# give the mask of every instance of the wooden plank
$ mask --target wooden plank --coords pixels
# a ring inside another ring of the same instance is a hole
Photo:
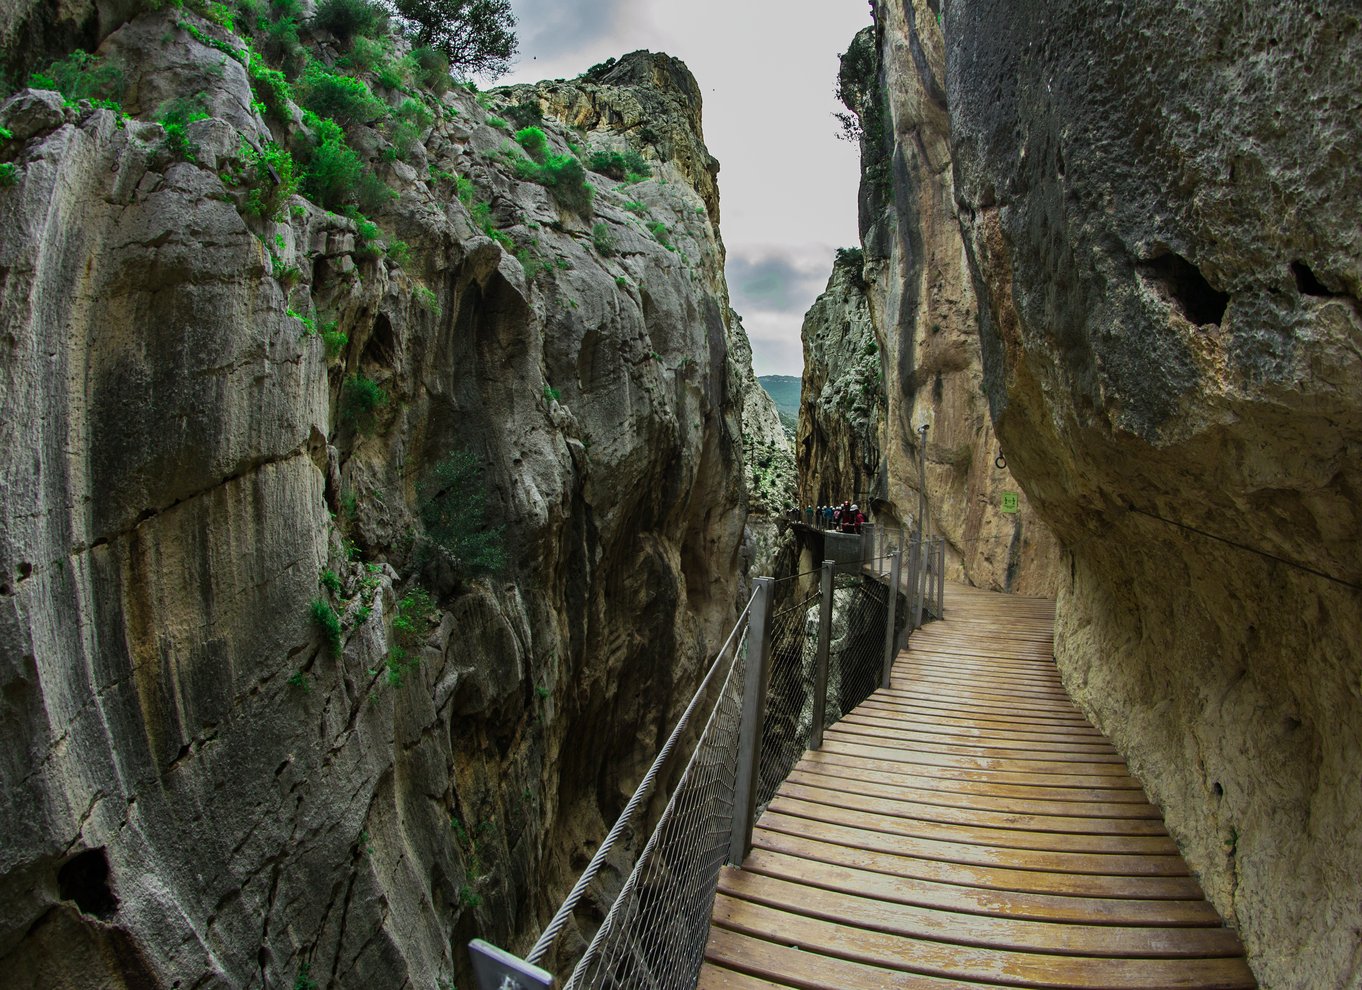
[[[859,794],[837,786],[826,779],[796,769],[780,788],[780,796],[833,805],[847,810],[914,818],[943,824],[978,825],[996,829],[1017,829],[1036,832],[1077,833],[1136,836],[1168,836],[1159,818],[1129,819],[1093,817],[1082,814],[1037,814],[1032,807],[1023,812],[990,810],[977,807],[963,808],[932,801],[917,800],[915,794],[900,792],[891,797]]]
[[[877,762],[900,763],[947,772],[962,779],[994,779],[1000,782],[1023,783],[1029,782],[1062,786],[1139,787],[1128,775],[1123,764],[1068,764],[1052,761],[999,759],[953,756],[916,749],[869,745],[853,741],[828,729],[823,748],[827,751],[853,755]],[[925,769],[918,772],[932,772]]]
[[[1045,850],[1132,855],[1177,857],[1177,845],[1166,835],[1121,835],[1029,830],[937,821],[900,814],[877,812],[852,806],[851,800],[835,804],[814,800],[819,792],[793,784],[789,789],[782,787],[769,806],[769,811],[820,822],[844,825],[856,829],[1012,850]]]
[[[720,875],[719,890],[723,895],[787,912],[862,929],[963,946],[1055,954],[1133,958],[1213,958],[1242,956],[1242,950],[1235,933],[1223,928],[1129,926],[1064,923],[934,910],[900,903],[875,900],[856,892],[821,889],[817,897],[810,897],[808,888],[798,882],[751,872],[729,870]]]
[[[1041,782],[1023,775],[1019,784],[989,776],[978,779],[948,773],[939,768],[927,766],[916,767],[908,763],[867,760],[854,754],[843,754],[825,748],[815,752],[806,752],[804,760],[815,766],[826,768],[829,773],[843,772],[849,767],[878,779],[910,782],[915,786],[955,791],[960,793],[1029,799],[1043,799],[1111,803],[1148,804],[1143,791],[1137,787],[1112,787],[1103,779],[1103,786],[1073,786]]]
[[[934,780],[903,776],[890,779],[882,774],[866,773],[852,766],[838,768],[835,772],[826,764],[817,764],[807,756],[797,763],[791,774],[791,780],[838,791],[962,809],[1042,816],[1078,816],[1092,820],[1113,819],[1119,821],[1139,819],[1154,822],[1150,827],[1162,828],[1162,818],[1157,808],[1147,803],[1112,803],[1108,802],[1052,799],[1036,796],[1032,790],[1023,798],[966,792]]]
[[[707,963],[702,968],[696,984],[697,990],[769,990],[773,988],[784,990],[790,984],[778,983],[716,965]]]
[[[953,912],[980,914],[1045,921],[1124,925],[1153,925],[1167,927],[1220,927],[1221,921],[1214,909],[1204,900],[1167,900],[1050,894],[979,887],[879,873],[756,847],[740,871],[779,877],[809,886],[860,894],[890,903],[901,903]],[[810,890],[810,900],[818,895]]]
[[[907,714],[893,714],[869,708],[863,705],[846,714],[837,724],[847,726],[863,726],[883,732],[896,732],[907,731],[953,743],[971,742],[983,746],[1020,749],[1037,748],[1050,748],[1072,752],[1115,754],[1114,747],[1097,737],[1074,737],[1054,736],[1038,732],[1000,728],[989,730],[973,725],[948,724]]]
[[[872,851],[966,865],[1093,875],[1146,876],[1185,876],[1190,872],[1179,855],[1095,854],[1049,850],[1006,848],[869,830],[838,823],[821,821],[769,809],[758,820],[762,828]]]
[[[964,755],[1021,759],[1057,760],[1067,762],[1118,763],[1124,766],[1124,761],[1110,747],[1087,744],[1058,744],[1042,745],[1032,741],[997,738],[964,738],[946,733],[923,731],[920,727],[922,723],[904,722],[898,723],[867,720],[853,713],[835,723],[835,729],[844,734],[876,741],[876,745],[912,744],[913,748]]]
[[[988,985],[965,983],[894,971],[842,959],[824,957],[789,945],[715,927],[711,929],[706,949],[706,964],[760,974],[762,978],[779,981],[778,985],[804,990],[961,990]]]
[[[954,707],[939,708],[893,701],[880,697],[878,692],[867,699],[854,711],[908,717],[915,720],[931,720],[944,726],[949,725],[973,727],[982,732],[1009,731],[1043,735],[1056,738],[1101,739],[1106,738],[1088,724],[1059,725],[1047,720],[1028,720],[1010,719],[1003,715],[996,716],[977,714],[972,715]]]
[[[1212,988],[1235,990],[1254,987],[1252,976],[1242,958],[1114,958],[1028,953],[951,945],[840,925],[721,895],[717,895],[713,919],[719,927],[760,938],[766,933],[779,932],[781,941],[823,955],[915,974],[988,983],[1005,981],[1011,986],[1087,988],[1094,990],[1141,990],[1145,988]]]

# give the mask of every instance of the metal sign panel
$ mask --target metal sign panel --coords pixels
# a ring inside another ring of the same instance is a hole
[[[1005,513],[1017,513],[1019,510],[1019,495],[1015,492],[1005,491],[1001,493],[1001,511]]]
[[[554,978],[550,973],[480,939],[474,939],[468,946],[479,990],[553,990]]]

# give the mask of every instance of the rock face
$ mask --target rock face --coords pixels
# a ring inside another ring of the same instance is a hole
[[[981,305],[986,383],[994,420],[1020,484],[1068,549],[1056,649],[1068,686],[1125,755],[1166,817],[1212,900],[1241,933],[1262,986],[1280,988],[1352,987],[1362,980],[1362,796],[1357,769],[1362,759],[1362,556],[1362,458],[1362,230],[1356,149],[1362,137],[1357,107],[1362,39],[1355,11],[1334,5],[1208,3],[1170,13],[1167,5],[967,1],[946,7],[949,100],[957,189]]]
[[[800,390],[802,399],[796,444],[802,505],[840,504],[847,499],[870,503],[877,481],[882,489],[887,485],[887,469],[882,469],[881,448],[885,426],[886,400],[881,346],[871,316],[860,250],[839,251],[827,288],[806,314],[802,329],[804,372]],[[895,512],[892,500],[879,493],[880,519]]]
[[[1058,563],[1056,543],[1023,497],[1017,514],[1002,512],[1002,493],[1020,491],[1007,468],[995,466],[1000,453],[983,395],[975,297],[956,215],[944,87],[944,45],[933,3],[876,3],[876,25],[860,33],[844,55],[839,88],[859,127],[863,170],[859,208],[864,267],[857,274],[855,253],[842,254],[825,294],[810,312],[805,322],[806,382],[799,445],[802,499],[815,502],[850,497],[869,502],[877,523],[912,526],[922,482],[918,466],[919,425],[927,424],[926,483],[931,530],[946,538],[952,575],[981,587],[1030,594],[1053,594]]]
[[[476,935],[518,946],[534,934],[621,806],[735,615],[744,527],[741,368],[734,365],[714,187],[683,65],[642,52],[621,62],[614,81],[585,84],[596,108],[650,106],[657,133],[684,151],[679,164],[633,133],[657,179],[624,186],[598,174],[590,217],[559,206],[548,187],[519,179],[504,124],[523,96],[458,90],[436,102],[414,148],[387,156],[388,127],[352,126],[346,136],[397,197],[373,212],[379,232],[294,196],[274,220],[254,214],[242,179],[243,143],[298,142],[298,117],[264,120],[228,32],[184,10],[145,15],[110,35],[101,52],[125,53],[126,105],[150,113],[158,85],[206,94],[208,118],[188,125],[189,158],[156,125],[27,90],[0,108],[16,183],[0,187],[0,367],[3,527],[0,531],[0,787],[0,985],[93,987],[468,986],[464,942]],[[622,146],[608,113],[586,132],[544,123],[553,153]]]

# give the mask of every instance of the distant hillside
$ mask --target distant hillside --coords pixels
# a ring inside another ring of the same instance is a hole
[[[783,425],[792,436],[796,430],[800,402],[801,382],[800,377],[781,375],[758,376],[758,381],[770,396],[776,405]]]

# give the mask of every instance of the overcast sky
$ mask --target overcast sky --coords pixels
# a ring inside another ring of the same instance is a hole
[[[511,0],[519,21],[520,54],[512,73],[496,82],[507,83],[576,76],[597,62],[638,49],[666,52],[685,61],[704,93],[703,122],[707,147],[720,162],[721,229],[728,252],[727,273],[734,307],[743,317],[758,374],[802,374],[800,331],[803,314],[826,285],[835,249],[856,244],[857,149],[836,137],[834,85],[839,56],[859,29],[871,23],[867,0]]]

